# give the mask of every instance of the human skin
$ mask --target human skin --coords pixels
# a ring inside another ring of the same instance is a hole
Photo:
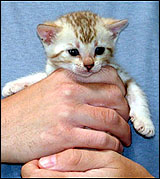
[[[78,178],[90,178],[88,177],[95,178],[150,178],[154,178],[145,168],[140,165],[121,155],[116,152],[109,150],[98,151],[94,151],[75,149],[69,149],[63,152],[44,158],[39,159],[41,160],[34,160],[26,164],[22,168],[21,173],[23,178],[73,178],[71,177]],[[46,160],[49,162],[47,166]]]
[[[110,149],[115,151],[122,152],[123,148],[122,144],[129,146],[131,142],[130,129],[129,125],[127,124],[129,109],[127,102],[124,97],[125,93],[125,89],[115,70],[111,67],[106,67],[100,72],[91,76],[86,79],[79,78],[67,70],[59,69],[45,79],[11,96],[1,100],[1,126],[2,130],[1,135],[1,158],[2,162],[15,163],[23,163],[35,159],[57,153],[70,148],[80,147],[83,148]],[[82,83],[77,81],[84,81]]]

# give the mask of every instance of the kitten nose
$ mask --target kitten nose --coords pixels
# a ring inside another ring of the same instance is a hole
[[[84,65],[84,67],[86,67],[88,71],[89,72],[94,65],[94,63],[90,65]]]
[[[86,66],[86,68],[88,71],[89,72],[94,65],[94,62],[92,58],[90,57],[88,57],[84,59],[83,64],[85,68]]]

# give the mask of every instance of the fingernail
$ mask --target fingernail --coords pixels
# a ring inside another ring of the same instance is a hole
[[[53,168],[55,166],[56,162],[56,157],[53,155],[54,156],[44,157],[39,160],[40,166],[42,166],[44,168]]]

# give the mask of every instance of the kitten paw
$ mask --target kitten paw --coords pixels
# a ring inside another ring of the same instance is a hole
[[[151,121],[151,119],[144,120],[131,116],[131,120],[133,123],[133,125],[136,131],[142,135],[146,137],[151,137],[155,135],[155,130],[154,126]]]
[[[14,82],[10,82],[6,84],[2,90],[2,95],[5,97],[9,96],[16,93],[21,90],[28,86],[27,84]]]

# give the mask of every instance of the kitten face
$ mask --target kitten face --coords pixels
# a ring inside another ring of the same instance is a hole
[[[125,23],[115,26],[111,25],[121,21],[111,19],[107,19],[101,18],[94,14],[90,12],[76,12],[78,13],[73,13],[62,17],[54,22],[46,22],[45,25],[40,25],[38,28],[38,33],[41,38],[46,52],[47,58],[51,65],[57,68],[65,68],[72,71],[77,74],[83,76],[89,76],[94,73],[98,72],[101,68],[109,63],[113,53],[118,32],[122,27]]]
[[[69,33],[63,31],[59,38],[57,36],[57,41],[48,48],[47,46],[46,48],[47,56],[49,61],[53,63],[52,64],[62,68],[66,68],[72,71],[77,74],[85,76],[89,76],[93,73],[98,72],[101,68],[101,67],[106,65],[109,61],[111,57],[111,52],[113,48],[113,44],[109,41],[108,37],[105,33],[104,35],[100,34],[100,38],[99,36],[94,38],[92,42],[87,44],[82,43],[79,39],[77,39],[71,29],[70,30],[71,34],[67,34]]]

